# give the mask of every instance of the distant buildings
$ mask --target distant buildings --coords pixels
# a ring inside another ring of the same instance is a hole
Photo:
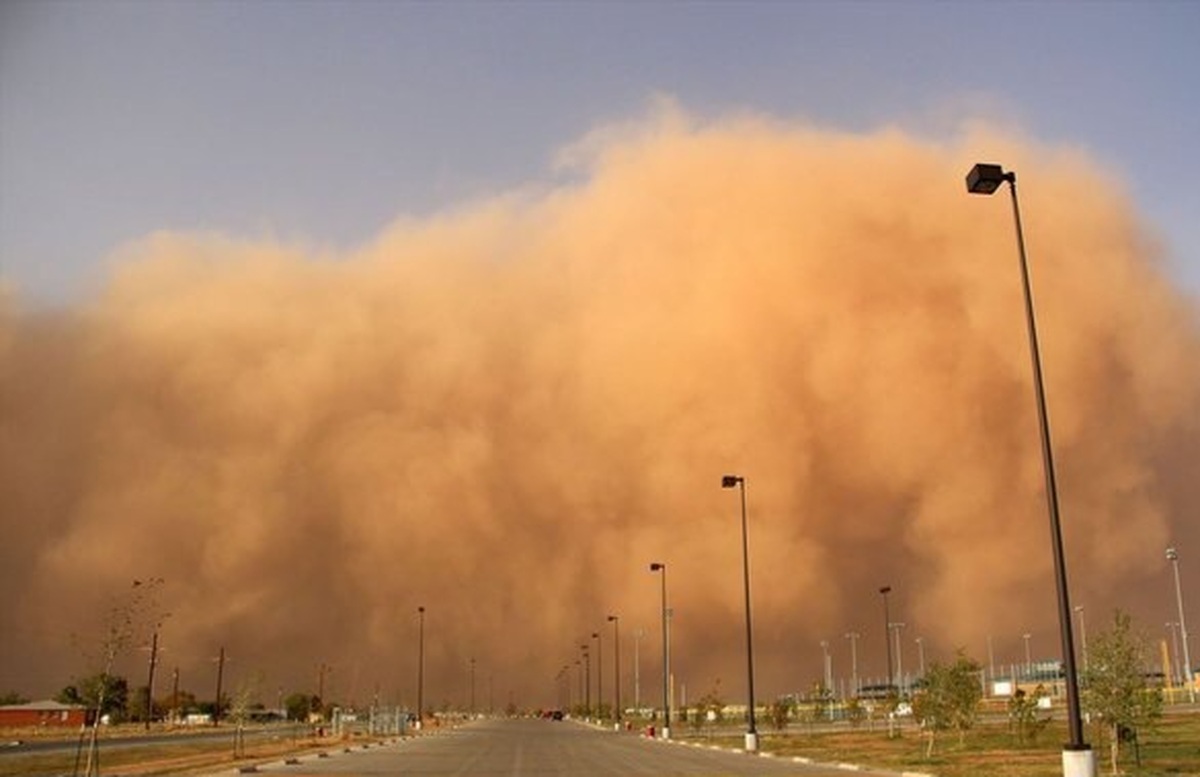
[[[21,704],[0,706],[0,728],[57,727],[80,727],[88,722],[88,712],[84,706],[65,704],[48,700]]]

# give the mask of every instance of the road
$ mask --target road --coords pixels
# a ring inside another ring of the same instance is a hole
[[[258,772],[313,777],[332,775],[421,775],[429,777],[445,775],[469,775],[473,777],[566,775],[586,777],[605,775],[649,775],[664,776],[721,775],[728,777],[756,777],[760,775],[795,775],[799,777],[844,777],[848,772],[842,767],[806,765],[782,758],[758,757],[730,751],[653,741],[634,734],[605,731],[567,721],[523,719],[480,721],[446,732],[405,740],[390,746],[329,751],[329,758],[305,757],[298,763],[259,766]],[[856,774],[885,775],[890,773],[861,771]]]

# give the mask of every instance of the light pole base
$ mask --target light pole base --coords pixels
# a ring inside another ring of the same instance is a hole
[[[754,732],[749,732],[745,734],[745,752],[753,753],[758,751],[758,734]]]
[[[1064,777],[1096,777],[1096,769],[1094,751],[1087,745],[1080,749],[1070,749],[1065,747],[1062,753],[1063,773]]]
[[[664,726],[661,731],[661,738],[664,740],[670,740],[670,730],[669,726]]]

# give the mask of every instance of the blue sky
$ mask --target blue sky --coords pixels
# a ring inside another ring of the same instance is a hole
[[[656,95],[670,95],[687,111],[706,118],[747,110],[855,132],[892,124],[934,135],[953,132],[960,119],[979,115],[1020,128],[1035,140],[1083,148],[1125,181],[1138,209],[1168,244],[1172,274],[1190,295],[1200,294],[1200,195],[1190,183],[1200,179],[1200,103],[1198,99],[1200,3],[879,3],[867,2],[687,3],[515,2],[473,3],[337,2],[92,2],[4,0],[0,5],[0,272],[24,300],[57,306],[88,295],[102,276],[106,256],[118,245],[157,229],[212,230],[342,247],[365,242],[397,215],[426,214],[528,183],[553,180],[555,152],[601,124],[643,116]]]

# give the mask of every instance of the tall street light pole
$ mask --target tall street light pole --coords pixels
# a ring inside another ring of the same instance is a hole
[[[740,488],[741,508],[745,610],[747,666],[748,682],[748,728],[745,738],[745,752],[756,752],[758,748],[758,735],[756,730],[753,661],[750,582],[748,543],[748,527],[744,476],[726,475],[722,477],[722,488]]]
[[[607,620],[613,623],[614,635],[613,639],[614,649],[614,719],[616,723],[616,727],[619,731],[622,714],[621,713],[620,690],[620,653],[619,630],[619,616],[615,615],[608,615]]]
[[[1173,568],[1179,621],[1180,639],[1183,650],[1183,677],[1188,691],[1190,703],[1196,703],[1196,685],[1190,660],[1188,636],[1184,614],[1184,610],[1178,560],[1178,554],[1174,546],[1166,549],[1166,558],[1172,562]]]
[[[597,668],[597,717],[602,720],[604,717],[603,694],[602,671],[603,664],[602,653],[602,633],[598,631],[592,633],[592,638],[596,640]]]
[[[655,562],[650,564],[651,572],[661,572],[662,632],[663,656],[663,703],[664,715],[661,733],[661,739],[670,739],[670,706],[669,687],[670,665],[670,644],[667,599],[667,592],[666,563]]]
[[[923,678],[925,675],[926,670],[925,661],[925,655],[923,638],[919,636],[914,639],[918,647],[919,661],[919,676]]]
[[[1088,670],[1089,666],[1086,626],[1084,614],[1084,605],[1075,605],[1074,612],[1078,614],[1081,639],[1081,648],[1083,667],[1085,674]]]
[[[1062,756],[1064,775],[1068,777],[1094,777],[1095,763],[1093,750],[1084,740],[1072,630],[1071,608],[1057,494],[1054,462],[1031,285],[1019,208],[1015,172],[1003,170],[1000,165],[981,163],[975,165],[966,177],[967,190],[973,194],[992,194],[1005,182],[1009,184],[1017,239],[1027,327],[1044,466],[1045,488],[1050,524],[1067,701],[1069,742],[1064,745]]]
[[[636,628],[634,633],[635,643],[634,682],[634,689],[635,699],[634,708],[640,716],[641,711],[640,696],[640,640],[644,635],[644,630],[640,628]]]
[[[417,695],[417,718],[416,727],[419,731],[423,727],[424,711],[423,703],[424,679],[424,635],[425,607],[420,605],[417,609],[419,618]]]
[[[1171,636],[1171,650],[1172,670],[1171,675],[1173,686],[1176,682],[1183,686],[1184,682],[1181,670],[1180,661],[1180,651],[1176,629],[1177,625],[1173,620],[1165,624]]]
[[[906,625],[902,622],[896,622],[891,624],[894,637],[896,652],[896,685],[902,687],[904,684],[904,677],[902,659],[902,648],[900,632]]]
[[[857,654],[857,640],[860,635],[856,632],[847,632],[844,637],[850,640],[851,648],[851,656],[852,660],[851,665],[852,670],[851,683],[851,689],[852,695],[857,695],[859,691]]]
[[[893,679],[893,667],[891,650],[890,629],[890,619],[888,601],[888,595],[892,590],[890,586],[884,585],[879,590],[883,600],[884,619],[885,627],[883,643],[884,641],[886,652],[886,678],[885,685],[889,686],[894,686]]]
[[[591,717],[591,701],[590,692],[591,688],[590,677],[590,657],[588,644],[581,645],[582,657],[584,664],[585,688],[585,716]]]

